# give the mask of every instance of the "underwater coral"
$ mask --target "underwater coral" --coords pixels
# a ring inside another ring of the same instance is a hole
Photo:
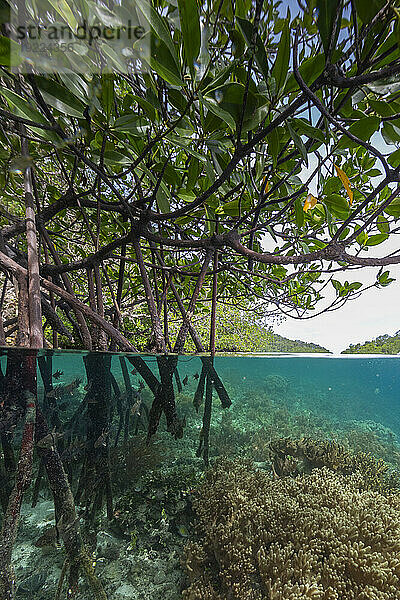
[[[185,600],[303,600],[395,600],[400,598],[400,498],[395,495],[388,497],[375,491],[359,490],[360,479],[357,474],[345,476],[324,467],[296,477],[272,478],[265,472],[254,469],[250,463],[239,461],[219,461],[208,473],[193,506],[197,515],[199,540],[186,545],[184,564],[188,578],[188,588],[182,593]]]

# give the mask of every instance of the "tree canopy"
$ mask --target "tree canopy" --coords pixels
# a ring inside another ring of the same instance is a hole
[[[18,312],[5,320],[2,341],[15,330],[18,345],[41,345],[43,321],[47,344],[101,349],[112,348],[181,352],[190,333],[197,351],[207,350],[192,324],[193,314],[211,312],[210,346],[213,350],[216,306],[233,305],[237,309],[305,317],[318,310],[327,288],[335,289],[336,298],[322,310],[335,309],[364,290],[356,271],[367,266],[376,267],[376,287],[391,283],[389,266],[400,262],[400,251],[385,251],[385,241],[397,238],[400,213],[400,24],[399,0],[311,0],[298,2],[298,11],[282,11],[282,4],[260,0],[154,1],[148,8],[152,55],[146,69],[124,73],[116,54],[113,73],[91,73],[85,56],[80,56],[80,70],[41,74],[21,63],[19,71],[10,67],[10,42],[4,22],[0,48],[0,141],[1,232],[0,265],[5,275],[2,298],[3,307],[12,282],[17,290]],[[89,1],[61,0],[56,6],[73,29]],[[170,337],[169,322],[180,320],[178,330]],[[146,343],[136,343],[142,331],[151,331]]]

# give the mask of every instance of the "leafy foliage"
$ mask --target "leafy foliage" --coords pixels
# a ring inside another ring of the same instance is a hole
[[[145,334],[147,349],[164,351],[168,345],[168,321],[179,319],[183,339],[187,334],[184,311],[196,316],[208,310],[218,289],[218,303],[247,310],[250,302],[270,315],[281,313],[303,317],[321,305],[323,310],[335,309],[365,289],[352,279],[353,267],[372,266],[382,268],[399,260],[395,255],[381,256],[385,241],[398,235],[400,178],[399,3],[374,0],[367,9],[364,2],[309,2],[293,14],[281,15],[279,3],[243,0],[233,2],[138,0],[137,6],[151,30],[151,55],[147,71],[123,73],[122,52],[99,57],[112,63],[112,72],[91,72],[87,56],[75,57],[79,68],[46,75],[31,69],[15,78],[5,56],[11,44],[0,45],[3,57],[0,75],[0,186],[2,198],[0,225],[5,245],[0,263],[3,271],[21,274],[29,258],[28,245],[23,235],[28,173],[32,175],[42,278],[42,304],[52,305],[45,320],[48,344],[67,343],[68,336],[55,340],[53,332],[67,330],[77,346],[136,348]],[[50,3],[74,30],[86,3]],[[324,301],[324,288],[333,268],[349,272],[345,286],[332,281],[338,293],[331,306]],[[90,308],[83,317],[91,322],[90,341],[78,310],[78,300]],[[389,285],[391,279],[379,273],[379,286]],[[213,289],[213,263],[218,275]],[[96,10],[95,19],[106,18]],[[106,328],[108,338],[98,333]]]

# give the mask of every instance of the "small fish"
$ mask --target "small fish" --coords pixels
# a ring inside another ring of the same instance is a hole
[[[64,387],[63,392],[66,393],[72,394],[75,389],[82,383],[82,379],[78,378],[77,378],[74,380],[69,384],[65,386]]]
[[[145,387],[143,381],[140,381],[138,387],[138,391],[140,392]]]
[[[47,398],[59,399],[63,396],[67,394],[72,395],[73,391],[82,383],[82,379],[77,378],[69,384],[65,385],[59,385],[54,388],[46,394]]]
[[[177,529],[178,533],[180,536],[185,538],[189,536],[189,532],[185,525],[181,524],[177,526]]]
[[[61,386],[57,386],[50,391],[46,393],[46,397],[48,398],[52,398],[57,399],[60,395],[60,390]]]
[[[140,396],[139,396],[137,400],[131,409],[131,414],[133,417],[136,413],[139,417],[140,415],[140,410],[142,402],[142,400]]]
[[[195,380],[199,379],[199,374],[197,371],[193,376],[193,377]]]
[[[186,386],[188,382],[188,375],[186,375],[182,382],[184,386]]]
[[[59,379],[64,373],[63,371],[59,370],[58,370],[54,373],[53,374],[53,378],[55,379]]]
[[[54,429],[48,434],[39,440],[36,444],[38,448],[55,450],[54,449],[55,447],[58,439],[62,438],[64,434],[61,432],[57,432],[55,426]]]
[[[106,447],[107,443],[107,436],[109,435],[109,431],[105,429],[95,442],[94,444],[94,448],[105,447]]]
[[[85,391],[90,391],[90,390],[92,386],[92,381],[88,382],[84,388]]]
[[[56,546],[57,541],[58,537],[58,533],[55,526],[51,526],[45,530],[43,534],[34,542],[34,546],[41,548],[51,546]]]

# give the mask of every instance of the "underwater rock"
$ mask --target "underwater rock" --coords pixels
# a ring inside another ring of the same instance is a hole
[[[123,584],[119,586],[115,592],[116,598],[124,598],[131,599],[136,597],[135,590],[135,589],[132,585],[125,583],[123,583]]]
[[[100,558],[104,558],[108,559],[113,560],[117,559],[120,553],[120,548],[121,542],[108,533],[104,531],[100,531],[97,535],[97,548],[95,553],[96,557]]]
[[[44,572],[38,572],[28,577],[20,583],[17,589],[17,595],[27,596],[31,596],[33,594],[37,593],[46,581],[47,574]]]

